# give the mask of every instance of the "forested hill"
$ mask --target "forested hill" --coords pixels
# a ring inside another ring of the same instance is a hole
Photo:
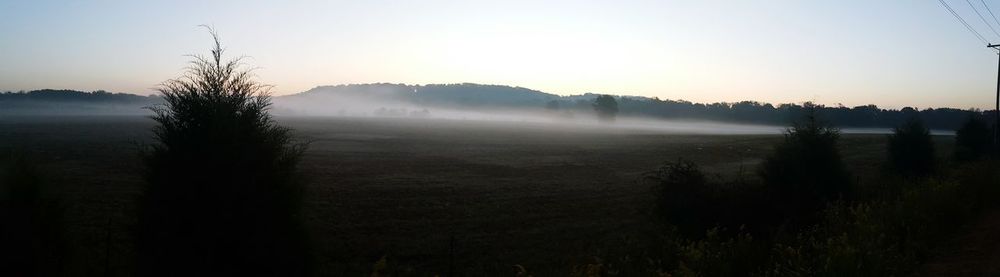
[[[329,86],[320,86],[298,94],[282,97],[286,100],[336,98],[362,101],[367,102],[390,102],[420,104],[439,107],[448,106],[469,108],[480,107],[544,107],[546,101],[559,98],[559,96],[525,88],[496,85],[486,85],[466,83],[460,84],[440,84],[414,85],[377,83],[375,84],[360,84]]]
[[[85,91],[44,89],[26,92],[8,92],[0,93],[0,115],[84,115],[147,114],[143,107],[161,103],[162,99],[158,96],[145,96],[123,93],[110,93],[105,91],[83,92]]]
[[[438,109],[458,109],[493,112],[543,111],[550,114],[590,116],[592,112],[591,102],[600,94],[587,93],[579,95],[561,96],[521,87],[473,84],[469,83],[417,85],[378,83],[329,86],[320,86],[298,94],[275,97],[275,110],[283,114],[300,114],[321,115],[356,114],[374,115],[376,110],[409,109],[428,109],[432,117]],[[665,100],[635,96],[616,96],[621,116],[631,116],[668,119],[698,120],[775,125],[786,125],[801,117],[805,109],[802,104],[772,104],[750,101],[704,104],[678,100]],[[149,114],[143,107],[161,103],[161,97],[99,91],[89,92],[69,90],[38,90],[29,92],[12,92],[0,93],[0,115],[22,114],[62,115],[77,114]],[[923,108],[883,109],[873,105],[842,107],[819,106],[819,115],[831,124],[842,127],[893,127],[914,116],[921,117],[932,129],[955,130],[968,116],[981,115],[986,112],[946,108]]]

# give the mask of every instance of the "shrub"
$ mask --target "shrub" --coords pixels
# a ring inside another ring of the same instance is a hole
[[[956,132],[955,159],[962,161],[967,161],[978,160],[988,153],[990,148],[993,134],[985,121],[976,116],[970,116]]]
[[[141,275],[179,276],[194,273],[201,275],[301,276],[306,274],[311,260],[298,214],[301,187],[295,177],[296,166],[303,149],[301,145],[293,144],[289,129],[277,125],[267,111],[270,105],[269,86],[255,82],[251,70],[244,70],[239,59],[222,61],[223,51],[215,32],[209,29],[216,43],[209,57],[195,56],[184,77],[165,81],[158,89],[167,104],[150,108],[156,113],[152,118],[158,125],[153,129],[156,143],[142,153],[146,166],[145,178],[148,184],[141,202],[137,246]]]
[[[18,154],[11,154],[7,160],[0,159],[0,246],[0,275],[9,276],[59,276],[66,263],[67,242],[63,231],[65,226],[63,216],[64,210],[56,200],[45,197],[43,190],[44,183],[38,170],[26,157]]]
[[[660,219],[676,228],[681,234],[689,238],[699,238],[705,235],[707,230],[713,229],[717,231],[736,230],[750,234],[763,235],[769,232],[776,220],[759,186],[740,182],[727,182],[721,179],[711,180],[693,162],[681,159],[677,162],[667,164],[650,176],[655,182],[657,211]]]
[[[849,197],[852,187],[849,175],[842,161],[838,148],[839,130],[822,123],[816,118],[815,110],[809,110],[804,122],[794,124],[786,133],[782,142],[776,146],[774,152],[763,161],[758,172],[780,217],[787,219],[791,223],[805,223],[828,202]]]
[[[896,127],[893,134],[889,136],[887,148],[889,165],[896,171],[906,175],[924,176],[930,174],[933,170],[935,165],[934,146],[929,130],[919,118],[912,118],[902,126]]]
[[[770,276],[895,276],[908,275],[919,264],[929,258],[932,248],[959,225],[972,211],[962,187],[973,184],[962,184],[954,181],[924,180],[905,190],[899,199],[849,205],[842,203],[831,206],[824,211],[823,221],[814,228],[800,234],[792,241],[774,246],[774,265],[766,273]]]
[[[656,201],[658,214],[665,223],[672,225],[682,234],[688,237],[697,237],[705,234],[705,230],[715,227],[719,222],[721,209],[719,196],[714,186],[709,185],[706,177],[695,163],[682,159],[674,163],[668,163],[651,176],[656,183]]]

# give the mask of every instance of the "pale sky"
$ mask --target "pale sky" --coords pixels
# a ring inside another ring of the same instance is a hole
[[[211,37],[197,24],[215,25],[230,55],[248,55],[262,81],[276,86],[276,94],[297,93],[319,85],[383,82],[415,84],[468,82],[520,86],[562,95],[590,92],[635,95],[702,102],[753,100],[775,103],[814,101],[826,104],[932,107],[992,108],[996,89],[997,57],[935,0],[721,1],[360,1],[86,1],[0,0],[0,91],[60,88],[150,94],[157,83],[180,75],[189,54],[208,53]],[[994,34],[964,0],[945,0],[989,41],[1000,44],[1000,35]],[[1000,0],[985,1],[1000,17]],[[994,22],[980,2],[973,0],[987,21]]]

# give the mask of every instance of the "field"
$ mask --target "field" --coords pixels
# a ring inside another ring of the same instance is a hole
[[[593,256],[600,257],[634,244],[641,244],[661,230],[652,220],[651,185],[643,181],[643,174],[679,158],[691,159],[721,178],[753,178],[757,163],[781,140],[781,135],[694,135],[600,128],[571,128],[539,123],[436,120],[334,119],[326,118],[278,118],[281,123],[294,129],[297,137],[310,144],[301,168],[308,185],[303,210],[323,275],[367,275],[382,256],[399,273],[447,274],[453,267],[459,274],[512,273],[512,265],[519,264],[541,276],[565,271]],[[65,203],[73,254],[71,271],[86,275],[129,275],[132,269],[130,225],[134,224],[135,202],[142,188],[141,165],[137,153],[142,144],[151,143],[151,120],[142,117],[0,118],[0,151],[12,149],[29,153],[45,170],[50,193]],[[863,185],[869,173],[878,170],[884,160],[885,135],[845,135],[840,145],[846,160]],[[952,137],[938,136],[939,152],[946,153]]]

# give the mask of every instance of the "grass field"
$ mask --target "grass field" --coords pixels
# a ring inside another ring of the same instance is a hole
[[[651,219],[652,202],[650,184],[642,182],[643,173],[683,157],[724,178],[753,178],[757,163],[781,140],[781,135],[693,135],[596,128],[566,128],[542,123],[364,119],[278,118],[281,123],[294,129],[297,138],[311,143],[300,168],[308,181],[303,213],[314,242],[322,275],[368,275],[374,263],[383,256],[400,273],[445,274],[453,267],[461,274],[512,273],[511,265],[519,264],[542,276],[566,271],[586,258],[612,253],[631,244],[640,244],[661,230]],[[143,117],[0,118],[0,150],[12,149],[29,153],[45,170],[51,195],[60,198],[67,207],[68,227],[74,251],[71,271],[86,275],[131,275],[132,241],[130,227],[134,222],[135,203],[142,186],[137,148],[150,140],[152,121]],[[862,182],[884,162],[885,135],[845,135],[840,145],[847,163]],[[936,137],[939,152],[948,153],[952,137]]]

